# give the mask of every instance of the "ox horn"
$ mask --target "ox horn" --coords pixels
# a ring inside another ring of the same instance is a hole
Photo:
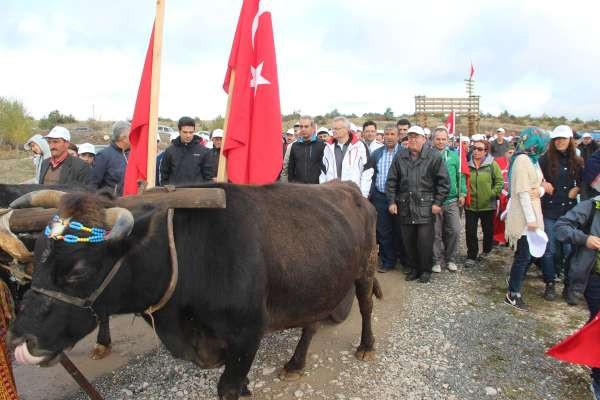
[[[54,190],[39,190],[23,195],[11,202],[9,206],[14,209],[21,208],[39,207],[46,208],[57,208],[61,198],[65,193],[65,192]]]
[[[121,239],[129,235],[133,228],[134,222],[134,218],[131,212],[127,209],[119,207],[113,207],[106,210],[106,219],[105,221],[107,225],[112,227],[110,232],[106,238],[108,240]]]

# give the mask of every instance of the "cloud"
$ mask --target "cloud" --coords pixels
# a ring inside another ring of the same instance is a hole
[[[600,3],[582,1],[492,0],[476,3],[466,0],[443,2],[428,0],[407,3],[381,0],[305,0],[301,2],[273,1],[272,6],[283,113],[299,110],[306,113],[322,114],[334,109],[360,114],[370,111],[382,112],[389,106],[398,114],[413,112],[415,95],[440,96],[462,96],[470,62],[476,66],[476,91],[481,97],[482,110],[494,113],[507,109],[514,114],[540,114],[544,112],[568,117],[599,118],[600,86],[597,70],[600,63],[600,50],[595,41],[600,35],[600,26],[594,19],[600,9]],[[0,33],[4,39],[0,44],[0,96],[20,99],[35,117],[40,117],[55,108],[83,119],[92,117],[92,105],[97,118],[111,119],[131,117],[154,13],[148,1],[136,0],[122,2],[94,3],[71,0],[43,2],[9,0],[0,5],[3,22]],[[167,3],[164,38],[160,107],[160,115],[173,118],[188,115],[211,118],[224,113],[226,98],[221,86],[242,0],[224,0],[199,6],[191,0]]]

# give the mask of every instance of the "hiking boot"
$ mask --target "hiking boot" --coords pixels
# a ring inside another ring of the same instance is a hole
[[[439,264],[434,264],[432,268],[432,272],[437,273],[441,273],[442,271],[441,265]]]
[[[420,275],[418,271],[414,269],[412,269],[407,275],[405,278],[406,281],[413,281],[419,278],[419,274]]]
[[[404,274],[408,274],[412,271],[411,267],[410,267],[406,264],[402,264],[402,271]]]
[[[565,286],[563,290],[562,295],[567,304],[571,306],[575,306],[578,305],[579,301],[576,296],[574,292],[567,286]]]
[[[458,268],[457,269],[457,265],[453,262],[449,262],[447,265],[447,269],[452,272],[456,272]]]
[[[424,272],[420,275],[419,280],[422,283],[427,283],[430,281],[431,277],[431,273],[429,272]]]
[[[507,293],[504,300],[504,303],[509,305],[521,311],[527,311],[527,307],[523,300],[522,296],[520,294],[516,294],[514,295],[510,293]]]
[[[543,296],[545,300],[550,301],[554,301],[556,298],[555,283],[553,282],[549,282],[551,283],[547,283],[545,289],[544,294]]]
[[[466,259],[465,264],[464,262],[464,267],[467,268],[472,268],[476,266],[477,264],[477,262],[473,259]]]

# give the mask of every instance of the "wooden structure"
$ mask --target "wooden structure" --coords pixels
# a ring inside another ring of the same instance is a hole
[[[447,114],[453,111],[459,116],[466,116],[468,120],[468,132],[469,136],[478,132],[479,128],[480,110],[480,97],[473,94],[474,90],[474,81],[471,79],[465,79],[467,93],[467,97],[428,97],[423,95],[415,96],[415,116],[418,124],[423,127],[428,127],[428,116],[432,114]]]

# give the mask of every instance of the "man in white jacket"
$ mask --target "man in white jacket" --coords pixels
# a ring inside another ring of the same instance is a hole
[[[373,173],[373,168],[368,165],[368,154],[366,146],[357,135],[350,133],[350,121],[344,117],[338,117],[333,120],[333,130],[334,138],[328,141],[324,151],[323,164],[325,169],[320,176],[319,182],[322,183],[337,179],[344,181],[352,181],[358,185],[364,198],[368,198],[370,190]]]

